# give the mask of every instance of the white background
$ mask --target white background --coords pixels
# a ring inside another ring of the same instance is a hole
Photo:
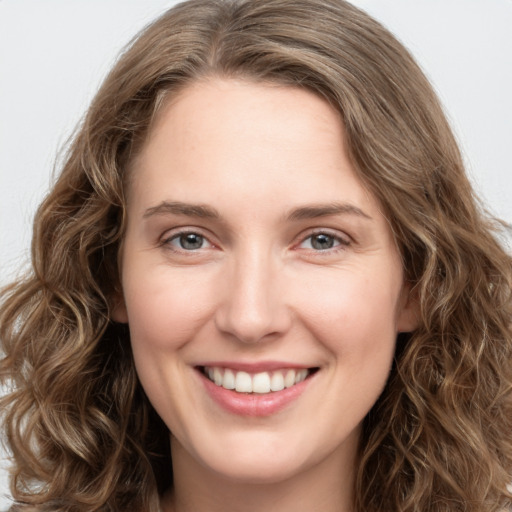
[[[34,210],[49,186],[58,148],[63,144],[82,115],[100,82],[114,61],[116,55],[138,30],[175,2],[168,0],[0,0],[0,284],[6,284],[27,261]],[[355,4],[365,9],[389,27],[412,51],[438,91],[463,149],[471,179],[493,213],[512,223],[512,202],[509,197],[512,186],[512,167],[510,154],[512,143],[512,0],[354,0]],[[0,472],[0,495],[5,492],[5,475]],[[0,510],[9,503],[0,496]]]

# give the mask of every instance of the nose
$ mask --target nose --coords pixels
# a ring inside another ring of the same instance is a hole
[[[229,274],[229,280],[225,283],[223,296],[215,315],[216,327],[222,332],[233,336],[238,340],[245,343],[253,343],[276,338],[283,334],[291,327],[291,313],[285,301],[283,273],[279,263],[268,256],[254,251],[251,255],[247,255],[232,265]]]

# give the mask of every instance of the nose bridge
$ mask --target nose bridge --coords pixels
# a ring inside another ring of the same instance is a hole
[[[289,320],[286,305],[283,300],[283,293],[279,265],[279,261],[265,245],[252,244],[238,254],[233,256],[229,281],[226,285],[226,294],[222,304],[217,313],[217,325],[220,330],[233,335],[242,342],[256,342],[283,332],[288,328]]]

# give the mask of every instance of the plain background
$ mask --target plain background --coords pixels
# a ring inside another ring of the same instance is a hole
[[[50,185],[58,150],[64,143],[83,114],[95,91],[122,48],[142,27],[176,2],[168,0],[0,0],[0,285],[8,283],[28,261],[32,221],[35,209]],[[365,9],[392,30],[413,53],[437,90],[461,145],[472,181],[492,213],[512,224],[512,202],[509,197],[512,186],[511,158],[512,132],[512,0],[353,0],[355,4]],[[7,507],[5,474],[0,471],[0,509]]]

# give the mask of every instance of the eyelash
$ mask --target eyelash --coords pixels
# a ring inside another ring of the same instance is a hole
[[[303,249],[316,254],[324,254],[326,255],[336,253],[339,251],[345,250],[351,243],[350,239],[346,236],[344,237],[339,234],[330,232],[329,230],[323,229],[319,229],[310,233],[305,237],[301,239],[300,243],[298,245],[299,247],[305,243],[306,241],[311,240],[310,245],[315,237],[323,236],[331,240],[337,245],[323,249],[315,249],[314,247],[306,248],[301,248]]]
[[[184,230],[175,233],[169,236],[162,240],[161,245],[168,248],[172,251],[180,253],[194,253],[198,250],[203,248],[202,247],[197,249],[189,249],[173,247],[172,242],[174,241],[178,241],[178,243],[183,240],[186,236],[194,235],[199,238],[201,238],[203,242],[207,242],[211,247],[215,246],[209,241],[207,237],[198,231],[194,230]]]
[[[345,249],[351,245],[351,241],[348,237],[344,237],[333,233],[325,229],[319,229],[309,233],[306,237],[301,236],[299,242],[293,246],[315,254],[331,254]],[[174,233],[164,238],[160,245],[176,253],[180,253],[195,254],[205,247],[199,247],[195,249],[188,249],[181,247],[177,247],[173,246],[172,242],[177,241],[181,245],[185,237],[192,235],[200,238],[202,243],[206,242],[209,246],[208,249],[217,247],[209,239],[198,230],[183,230]],[[300,247],[309,240],[312,246],[313,238],[323,236],[336,245],[323,249],[315,249],[313,246],[309,247]]]

